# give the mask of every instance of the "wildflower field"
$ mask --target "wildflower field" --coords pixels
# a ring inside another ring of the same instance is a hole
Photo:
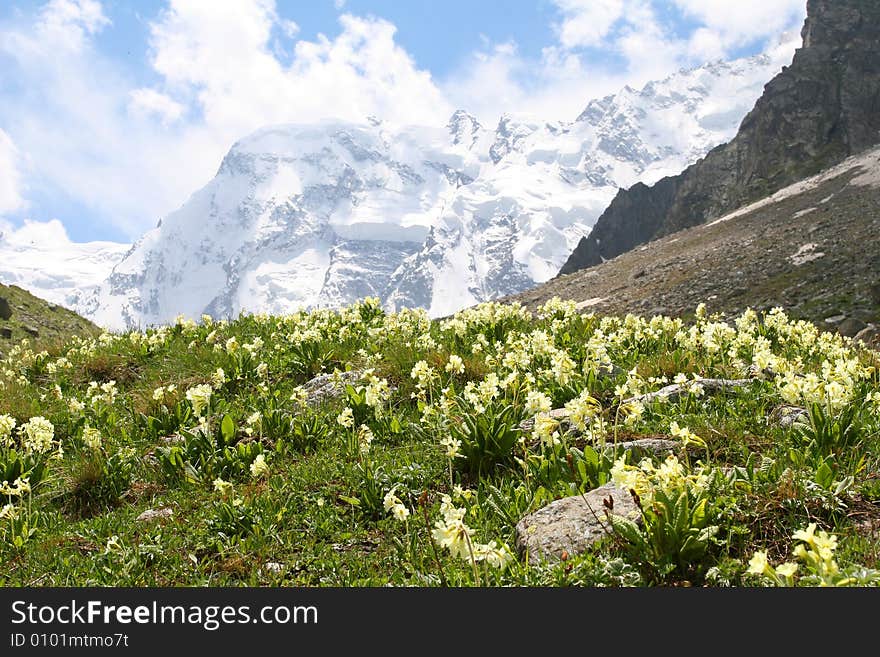
[[[0,584],[7,586],[295,585],[300,586],[864,586],[880,584],[880,355],[776,310],[761,316],[749,310],[735,319],[708,315],[701,305],[692,319],[595,316],[555,298],[533,314],[518,305],[485,304],[433,322],[423,311],[384,312],[374,298],[338,311],[322,310],[285,316],[245,315],[234,321],[180,319],[173,326],[69,341],[37,353],[23,340],[0,364]],[[520,519],[557,499],[585,493],[612,482],[634,497],[640,517],[604,516],[604,537],[582,553],[537,562],[515,549],[515,528]],[[641,437],[675,441],[677,448],[660,455],[623,447]]]

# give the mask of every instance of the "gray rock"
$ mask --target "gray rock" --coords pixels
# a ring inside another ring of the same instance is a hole
[[[843,322],[847,319],[845,314],[835,314],[824,319],[824,322],[828,324],[837,325]]]
[[[680,450],[682,446],[680,442],[666,439],[650,438],[620,442],[617,446],[627,451],[631,451],[635,450],[652,453],[657,455]]]
[[[869,325],[854,336],[854,341],[861,342],[868,345],[880,343],[880,327],[873,325]]]
[[[803,408],[787,405],[782,405],[772,411],[770,417],[771,422],[773,422],[784,428],[788,428],[792,426],[800,420],[808,417],[807,411]]]
[[[8,302],[4,297],[0,297],[0,319],[4,320],[8,320],[12,317],[13,313],[11,308]]]
[[[628,492],[609,483],[580,496],[573,496],[554,501],[541,509],[522,518],[516,525],[515,545],[519,555],[534,564],[549,559],[561,559],[564,553],[571,555],[582,553],[594,543],[612,532],[606,516],[604,501],[609,498],[613,501],[612,513],[635,520],[641,519],[641,512]]]
[[[567,428],[567,419],[571,413],[567,408],[557,408],[548,412],[548,415],[553,419],[565,424],[566,425],[559,428],[563,429]],[[534,418],[529,418],[521,422],[519,426],[523,432],[531,432],[534,428]]]
[[[359,370],[342,372],[335,374],[325,374],[317,376],[302,385],[307,394],[306,401],[307,405],[316,405],[342,396],[345,392],[346,385],[357,385],[363,378],[364,372]],[[396,386],[390,385],[388,390],[392,393],[396,391]]]
[[[855,318],[848,318],[842,322],[837,326],[837,330],[840,335],[847,337],[853,337],[867,327],[867,323]]]
[[[165,508],[149,509],[141,513],[135,520],[139,522],[147,522],[162,518],[169,518],[173,516],[173,509],[169,507],[163,507]]]
[[[358,371],[348,371],[346,372],[341,372],[338,376],[333,374],[325,374],[317,376],[305,383],[303,386],[307,393],[306,403],[310,405],[316,405],[329,400],[337,398],[344,394],[346,385],[349,384],[355,385],[361,378],[364,372]]]
[[[27,333],[33,337],[39,337],[40,333],[38,329],[29,325],[25,325],[21,328]]]
[[[2,327],[4,328],[0,328],[0,338],[9,339],[13,338],[12,337],[12,331],[11,329],[7,327]]]

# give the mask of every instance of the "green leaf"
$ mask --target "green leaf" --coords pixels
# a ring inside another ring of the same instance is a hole
[[[834,474],[827,462],[824,461],[819,467],[816,472],[815,480],[822,488],[827,490],[831,488],[834,480]]]
[[[229,415],[224,415],[221,425],[221,432],[224,442],[227,444],[231,443],[234,439],[236,435],[236,428],[235,423]]]
[[[338,495],[339,499],[345,502],[354,507],[360,507],[361,503],[359,499],[342,495]]]

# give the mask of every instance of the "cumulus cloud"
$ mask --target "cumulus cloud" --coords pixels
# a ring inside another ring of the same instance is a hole
[[[624,0],[554,0],[563,15],[563,20],[556,27],[561,45],[566,48],[572,48],[599,45],[608,34],[613,26],[623,16],[625,5]]]
[[[13,212],[22,208],[25,204],[20,192],[21,180],[19,169],[19,154],[13,142],[6,132],[0,129],[0,213]]]
[[[0,92],[0,121],[23,151],[34,154],[33,175],[39,179],[40,186],[77,201],[127,238],[135,238],[212,177],[230,144],[250,132],[268,124],[310,122],[331,117],[359,121],[372,114],[391,121],[439,125],[446,121],[453,109],[433,81],[395,41],[395,26],[381,19],[340,16],[338,36],[291,42],[297,25],[278,16],[273,0],[226,0],[222,5],[196,0],[171,0],[150,25],[149,59],[158,81],[149,87],[135,86],[119,66],[105,58],[94,46],[94,36],[109,25],[98,0],[53,0],[29,23],[0,24],[0,65],[19,88],[17,93]],[[277,55],[279,37],[285,40],[288,58]]]
[[[162,93],[150,88],[139,88],[130,92],[129,112],[136,115],[145,116],[154,116],[166,124],[178,120],[184,112],[184,106]]]
[[[612,93],[627,85],[639,87],[651,80],[665,77],[678,70],[733,56],[737,48],[758,42],[764,49],[772,49],[784,31],[801,26],[805,12],[804,0],[746,0],[732,4],[726,0],[675,0],[671,2],[656,0],[551,0],[558,10],[559,18],[554,25],[556,42],[545,47],[538,58],[528,58],[519,53],[515,43],[487,44],[472,56],[442,84],[445,94],[457,105],[472,109],[491,124],[502,113],[514,109],[548,119],[572,120],[591,99]],[[685,19],[692,25],[685,32],[677,31],[671,13]],[[791,57],[795,41],[787,41],[783,48]]]
[[[673,0],[675,5],[689,17],[701,23],[704,27],[698,31],[697,39],[704,40],[710,35],[725,49],[739,46],[777,35],[803,20],[805,9],[805,0],[738,0],[734,3],[727,0]]]

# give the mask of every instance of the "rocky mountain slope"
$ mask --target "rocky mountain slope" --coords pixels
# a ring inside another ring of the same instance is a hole
[[[101,331],[97,326],[68,309],[34,296],[27,291],[15,285],[7,286],[0,283],[0,354],[8,353],[8,349],[16,343],[25,338],[38,347],[47,346],[75,335],[88,336],[98,335]]]
[[[367,295],[380,296],[387,308],[424,307],[437,317],[477,302],[524,290],[553,276],[620,187],[643,181],[651,183],[683,168],[732,135],[768,79],[790,60],[791,44],[783,44],[766,54],[732,62],[717,62],[590,103],[576,121],[549,123],[515,115],[504,116],[493,131],[463,111],[454,114],[445,128],[395,126],[375,120],[359,125],[329,121],[318,125],[269,127],[234,144],[213,180],[137,242],[100,286],[84,295],[76,307],[101,325],[119,328],[168,322],[178,315],[236,316],[241,311],[291,312],[303,307],[340,306]]]
[[[874,148],[754,203],[704,224],[679,231],[648,243],[591,268],[558,277],[527,292],[507,298],[534,308],[554,296],[577,301],[583,312],[690,315],[701,301],[711,312],[740,313],[747,307],[764,310],[781,305],[791,315],[852,336],[868,329],[862,336],[877,340],[880,328],[880,251],[875,247],[880,228],[880,148]]]
[[[652,187],[639,184],[618,194],[587,237],[582,240],[559,273],[565,274],[598,264],[653,239],[712,220],[827,167],[880,142],[880,4],[874,0],[808,0],[808,16],[802,31],[803,47],[797,50],[792,64],[771,80],[752,111],[746,116],[736,137],[681,173],[662,180]]]

